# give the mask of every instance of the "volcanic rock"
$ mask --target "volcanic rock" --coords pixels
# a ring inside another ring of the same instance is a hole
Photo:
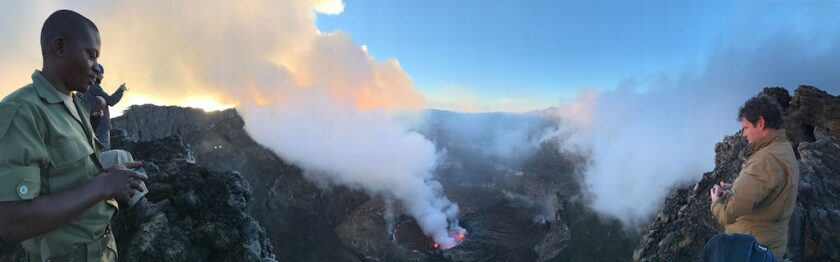
[[[253,198],[250,184],[236,171],[220,172],[206,169],[190,162],[190,149],[176,136],[140,143],[129,146],[127,142],[120,141],[138,159],[144,159],[149,167],[147,173],[150,178],[147,182],[149,193],[145,196],[154,203],[169,198],[173,204],[165,213],[156,215],[149,221],[138,225],[126,215],[118,216],[112,225],[115,231],[121,261],[275,261],[273,249],[264,229],[257,221],[247,214],[248,207]]]

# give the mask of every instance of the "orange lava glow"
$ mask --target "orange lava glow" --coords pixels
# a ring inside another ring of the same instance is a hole
[[[437,243],[432,243],[432,250],[448,249],[456,246],[462,243],[466,238],[466,233],[467,232],[463,231],[462,232],[458,232],[453,234],[452,236],[455,240],[455,244],[453,246],[445,247],[444,247]]]
[[[455,234],[454,238],[456,239],[458,243],[463,242],[465,240],[466,236],[463,232]]]

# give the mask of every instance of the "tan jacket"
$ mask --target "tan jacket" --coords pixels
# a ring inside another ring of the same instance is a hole
[[[799,167],[792,146],[788,140],[784,128],[773,132],[767,136],[749,144],[752,151],[739,175],[733,184],[732,196],[712,204],[711,211],[716,220],[725,227],[726,233],[737,233],[753,235],[759,243],[768,247],[777,258],[782,258],[786,252],[788,236],[788,222],[793,212],[798,193],[799,177]]]

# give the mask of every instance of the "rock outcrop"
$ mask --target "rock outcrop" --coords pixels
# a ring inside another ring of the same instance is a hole
[[[123,215],[118,216],[113,225],[120,254],[120,261],[275,261],[272,247],[263,227],[247,213],[248,207],[253,198],[250,184],[236,171],[214,171],[195,165],[192,161],[190,151],[177,135],[166,138],[134,144],[126,141],[116,141],[115,145],[129,150],[138,159],[145,159],[149,192],[145,197],[154,203],[168,198],[173,203],[166,212],[154,216],[148,221],[139,224],[131,216],[131,210],[122,210]]]
[[[775,97],[784,108],[784,126],[799,158],[801,176],[798,201],[802,220],[798,234],[803,235],[804,243],[792,241],[788,250],[794,250],[797,245],[804,250],[802,255],[792,252],[796,261],[840,261],[840,201],[836,200],[840,192],[840,98],[810,86],[800,86],[792,98],[784,88],[765,88],[761,94]],[[725,138],[716,145],[715,170],[705,173],[698,183],[675,189],[665,201],[665,205],[649,225],[649,231],[642,238],[633,255],[635,261],[695,261],[706,241],[724,230],[711,216],[709,209],[710,202],[708,192],[713,185],[720,181],[733,181],[740,171],[748,150],[746,141],[739,133]]]

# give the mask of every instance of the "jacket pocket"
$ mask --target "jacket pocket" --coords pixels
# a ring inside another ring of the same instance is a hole
[[[93,149],[83,140],[78,138],[72,138],[50,147],[48,150],[51,166],[56,167],[60,167],[80,160],[94,153]]]

